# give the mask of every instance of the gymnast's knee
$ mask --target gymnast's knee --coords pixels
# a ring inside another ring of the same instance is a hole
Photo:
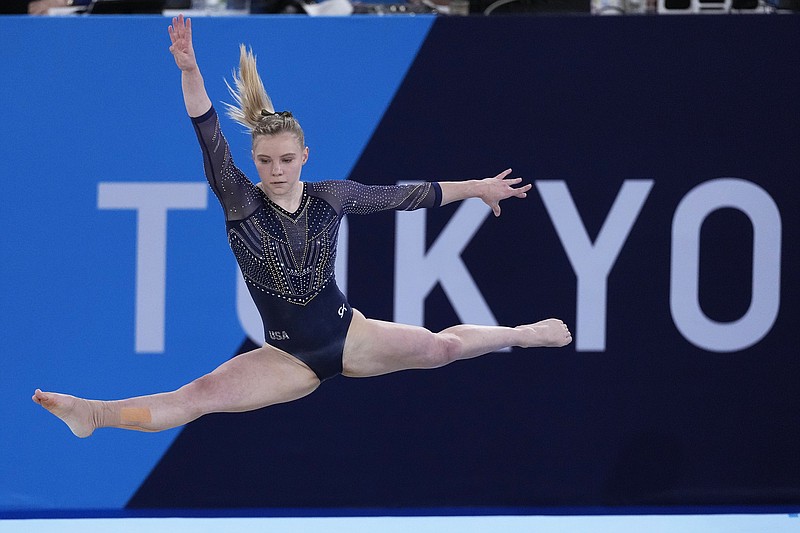
[[[183,404],[185,409],[192,411],[191,416],[198,417],[214,411],[214,406],[212,401],[215,397],[215,391],[219,389],[214,376],[212,373],[200,377],[181,387],[178,392],[181,394]]]
[[[430,351],[430,366],[434,368],[443,366],[461,358],[462,351],[462,340],[457,336],[451,333],[445,332],[435,333],[432,349]]]

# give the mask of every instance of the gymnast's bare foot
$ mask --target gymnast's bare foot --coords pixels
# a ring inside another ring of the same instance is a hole
[[[564,322],[558,319],[552,318],[530,324],[516,326],[517,329],[525,332],[524,340],[517,346],[524,347],[562,347],[567,345],[572,342],[572,337],[568,328]]]
[[[33,395],[32,400],[46,409],[66,423],[72,432],[78,437],[83,438],[90,436],[95,428],[93,421],[93,415],[92,408],[89,401],[83,399],[68,395],[47,392],[43,392],[38,388]]]

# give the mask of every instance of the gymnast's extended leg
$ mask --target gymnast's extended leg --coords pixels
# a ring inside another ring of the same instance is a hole
[[[361,313],[354,309],[353,320],[346,340],[343,361],[344,375],[355,377],[368,377],[408,369],[436,368],[457,360],[472,358],[508,347],[563,347],[572,341],[571,332],[560,319],[548,319],[532,324],[521,325],[516,327],[459,325],[434,333],[424,328],[365,318]]]
[[[212,372],[195,380],[175,391],[114,401],[87,400],[63,394],[36,391],[32,399],[63,420],[77,437],[88,437],[96,428],[113,427],[143,431],[159,431],[179,426],[212,412],[243,412],[297,399],[314,391],[320,383],[316,375],[303,363],[270,346],[265,346],[230,359]]]

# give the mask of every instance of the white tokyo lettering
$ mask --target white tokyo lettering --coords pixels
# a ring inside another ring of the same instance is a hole
[[[761,340],[773,327],[780,309],[781,215],[772,197],[762,187],[742,179],[728,178],[704,182],[687,193],[675,211],[671,241],[670,288],[670,310],[677,330],[691,343],[708,351],[727,352],[745,349]],[[460,255],[479,230],[490,211],[480,200],[465,200],[427,251],[425,245],[425,210],[397,213],[395,268],[395,321],[420,325],[424,324],[424,299],[439,283],[463,322],[491,325],[498,323]],[[576,326],[576,351],[605,351],[608,278],[653,185],[653,180],[625,180],[595,241],[591,242],[564,181],[547,180],[534,182],[577,277]],[[167,214],[169,210],[207,208],[207,184],[203,183],[101,182],[98,187],[97,209],[133,210],[137,213],[136,266],[135,352],[163,354],[165,342],[166,256]],[[753,225],[752,290],[750,309],[739,319],[726,324],[713,321],[703,313],[698,301],[700,228],[708,214],[725,207],[736,209],[747,215]],[[239,317],[249,336],[258,342],[259,317],[240,277],[236,300]],[[270,340],[289,340],[287,331],[268,332]],[[340,280],[346,280],[347,268],[337,268]],[[347,310],[345,304],[337,310],[342,319]]]
[[[455,312],[463,322],[486,325],[497,325],[497,321],[462,259],[461,255],[492,210],[480,200],[471,199],[464,201],[433,243],[426,251],[426,214],[424,210],[397,213],[396,220],[394,311],[394,319],[398,322],[420,326],[424,324],[424,302],[429,293],[439,284],[449,299]]]
[[[712,352],[731,352],[745,349],[760,341],[771,329],[777,318],[780,306],[781,252],[782,224],[778,207],[766,190],[751,182],[734,178],[721,178],[700,184],[683,197],[674,214],[672,229],[672,246],[670,276],[670,308],[675,325],[684,337],[694,345]],[[702,310],[699,297],[700,259],[700,235],[703,222],[712,212],[724,208],[733,208],[745,214],[750,220],[753,230],[752,255],[752,282],[750,306],[743,316],[734,321],[723,323],[710,319]]]
[[[653,180],[625,180],[594,242],[591,241],[565,182],[561,181],[536,181],[536,186],[577,278],[576,324],[574,328],[577,351],[605,351],[606,334],[607,286],[608,277],[653,185]]]
[[[136,353],[163,353],[165,342],[166,257],[167,235],[167,211],[179,209],[207,209],[207,185],[202,183],[148,182],[100,182],[98,186],[97,209],[133,210],[137,211],[136,264],[135,349]]]

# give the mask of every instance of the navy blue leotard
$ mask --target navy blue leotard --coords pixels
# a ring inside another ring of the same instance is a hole
[[[436,183],[390,186],[370,186],[347,180],[339,180],[305,183],[300,207],[292,214],[274,203],[234,164],[214,107],[192,120],[202,149],[206,176],[225,212],[228,240],[262,320],[267,342],[305,362],[322,381],[342,372],[342,351],[353,310],[335,282],[335,262],[339,225],[344,214],[366,214],[384,210],[409,210],[439,206],[441,202],[441,187]]]

